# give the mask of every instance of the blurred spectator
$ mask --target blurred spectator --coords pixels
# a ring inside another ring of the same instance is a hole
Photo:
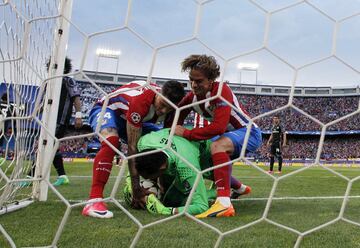
[[[347,97],[295,97],[293,101],[294,105],[320,121],[324,123],[328,123],[357,110],[359,102],[359,97],[355,96]],[[251,116],[256,116],[270,111],[287,104],[289,98],[285,96],[242,95],[237,95],[239,100],[249,112]],[[316,123],[294,109],[287,109],[278,113],[279,117],[283,120],[285,130],[290,131],[320,131],[320,126]],[[91,109],[94,102],[103,95],[97,89],[87,82],[78,82],[79,88],[81,89],[82,111],[84,118],[88,119],[88,113]],[[351,117],[330,126],[327,131],[337,131],[360,130],[360,114]],[[272,120],[272,116],[267,116],[256,121],[262,130],[270,130]],[[108,94],[117,87],[117,85],[105,84],[97,84]],[[190,115],[184,124],[194,126],[194,115]]]
[[[293,101],[294,105],[323,123],[328,123],[357,110],[359,102],[359,97],[352,96],[350,97],[295,97]],[[284,96],[271,96],[249,95],[238,95],[238,99],[244,104],[245,108],[249,110],[251,116],[256,116],[270,111],[274,109],[278,108],[287,104],[289,98]],[[288,131],[320,131],[320,126],[316,123],[296,110],[294,109],[287,109],[276,114],[287,124],[283,127]],[[360,130],[360,114],[358,114],[328,127],[327,131],[337,131]],[[262,130],[268,130],[271,126],[272,116],[267,116],[256,121]]]
[[[359,96],[350,96],[348,97],[294,97],[293,105],[307,113],[323,123],[328,123],[357,110],[359,103]],[[349,138],[345,135],[337,138],[325,140],[322,158],[327,159],[339,159],[360,157],[360,142],[358,138]],[[285,105],[288,103],[289,98],[285,96],[242,95],[237,95],[238,99],[245,107],[249,111],[251,116],[256,116],[267,112]],[[277,113],[284,123],[284,129],[288,131],[321,131],[321,127],[316,123],[296,110],[291,108]],[[293,136],[288,139],[289,150],[284,154],[284,158],[315,158],[319,141],[319,137],[313,138],[297,138],[297,136]],[[100,91],[87,82],[77,82],[81,90],[82,111],[84,118],[84,122],[87,123],[88,114],[94,102],[103,95]],[[328,127],[327,131],[339,131],[360,130],[360,113]],[[69,141],[65,141],[60,144],[60,149],[66,153],[73,153],[80,157],[81,151],[86,148],[82,146],[84,141],[86,144],[97,141],[87,138]],[[256,122],[263,131],[270,131],[273,115],[262,118]],[[118,86],[116,85],[96,83],[108,94]],[[265,158],[267,150],[264,144],[257,155],[260,159]],[[194,115],[192,112],[185,122],[185,125],[194,126]],[[122,149],[126,152],[125,145]]]
[[[333,159],[343,159],[360,158],[360,139],[357,137],[350,137],[343,136],[337,138],[325,139],[324,144],[321,155],[321,158],[330,160]],[[288,139],[287,143],[288,147],[285,154],[283,154],[285,159],[315,159],[317,153],[319,142],[319,137],[315,138],[296,138]],[[267,155],[268,151],[267,146],[263,144],[259,150],[259,155],[260,159],[265,159]],[[262,143],[266,144],[266,140]]]

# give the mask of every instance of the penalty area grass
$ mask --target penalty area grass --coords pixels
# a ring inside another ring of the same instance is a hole
[[[272,222],[289,227],[300,232],[305,232],[325,223],[332,221],[338,217],[343,203],[343,199],[348,185],[348,181],[320,167],[313,167],[290,176],[279,180],[271,202],[267,201],[274,183],[274,179],[250,166],[242,165],[233,167],[233,175],[252,188],[252,193],[233,202],[237,216],[229,218],[210,218],[200,220],[207,225],[211,225],[215,229],[211,229],[184,216],[147,227],[140,234],[136,247],[197,247],[213,247],[219,238],[217,231],[227,234],[221,239],[220,247],[293,247],[298,237],[297,233],[275,226]],[[129,247],[139,229],[138,225],[117,206],[113,203],[108,203],[109,209],[114,212],[114,219],[95,219],[81,215],[82,206],[72,208],[56,247]],[[66,206],[55,193],[49,190],[48,202],[35,202],[26,208],[0,216],[0,224],[12,239],[17,247],[28,247],[51,246],[66,211]],[[360,217],[358,213],[360,208],[360,180],[356,180],[352,185],[349,198],[343,215],[344,219],[305,236],[302,241],[300,247],[360,247]],[[59,192],[72,204],[85,201],[88,197],[91,183],[92,167],[91,163],[66,163],[65,168],[71,184],[58,187]],[[119,201],[133,217],[144,225],[166,218],[162,216],[154,216],[143,210],[132,210],[122,200],[122,179],[116,197]],[[358,177],[360,173],[360,168],[334,168],[334,170],[350,179]],[[105,190],[105,196],[109,196],[120,168],[114,166],[110,179]],[[282,174],[274,177],[284,176],[302,167],[284,167]],[[0,233],[0,247],[11,247],[4,235]],[[263,216],[266,204],[270,205],[266,220],[259,221]],[[52,170],[51,177],[53,183],[56,178],[56,172]],[[240,228],[250,224],[249,228]],[[267,167],[261,167],[265,172]],[[349,222],[359,223],[354,225]]]

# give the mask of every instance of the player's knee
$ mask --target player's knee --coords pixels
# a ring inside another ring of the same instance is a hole
[[[109,136],[106,138],[107,142],[104,141],[104,139],[101,143],[100,151],[98,152],[97,157],[100,157],[107,160],[107,162],[112,162],[116,152],[113,148],[114,147],[116,148],[114,149],[119,149],[120,142],[118,136]]]
[[[100,133],[103,137],[104,135],[105,140],[106,139],[109,137],[114,136],[118,137],[118,133],[116,128],[105,128],[101,130]]]
[[[222,152],[222,146],[216,141],[212,143],[210,147],[211,151],[212,154],[220,152]]]
[[[234,150],[233,146],[232,141],[226,138],[221,138],[221,139],[214,141],[211,145],[210,149],[212,154],[220,152],[232,153],[233,149]]]

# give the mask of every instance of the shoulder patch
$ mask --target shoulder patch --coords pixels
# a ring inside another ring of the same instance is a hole
[[[140,122],[141,118],[140,114],[136,112],[132,112],[134,113],[131,113],[130,117],[132,121],[136,124],[138,124]]]

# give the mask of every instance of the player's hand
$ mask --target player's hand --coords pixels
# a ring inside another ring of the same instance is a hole
[[[81,128],[83,124],[82,119],[83,118],[75,118],[75,125],[74,125],[76,129],[77,129]]]
[[[132,200],[131,204],[132,208],[137,209],[145,209],[146,205],[146,195],[150,194],[150,192],[139,186],[134,189],[133,190]]]
[[[183,127],[184,126],[178,125],[175,127],[175,131],[174,133],[175,135],[183,137],[184,131],[187,129]]]

